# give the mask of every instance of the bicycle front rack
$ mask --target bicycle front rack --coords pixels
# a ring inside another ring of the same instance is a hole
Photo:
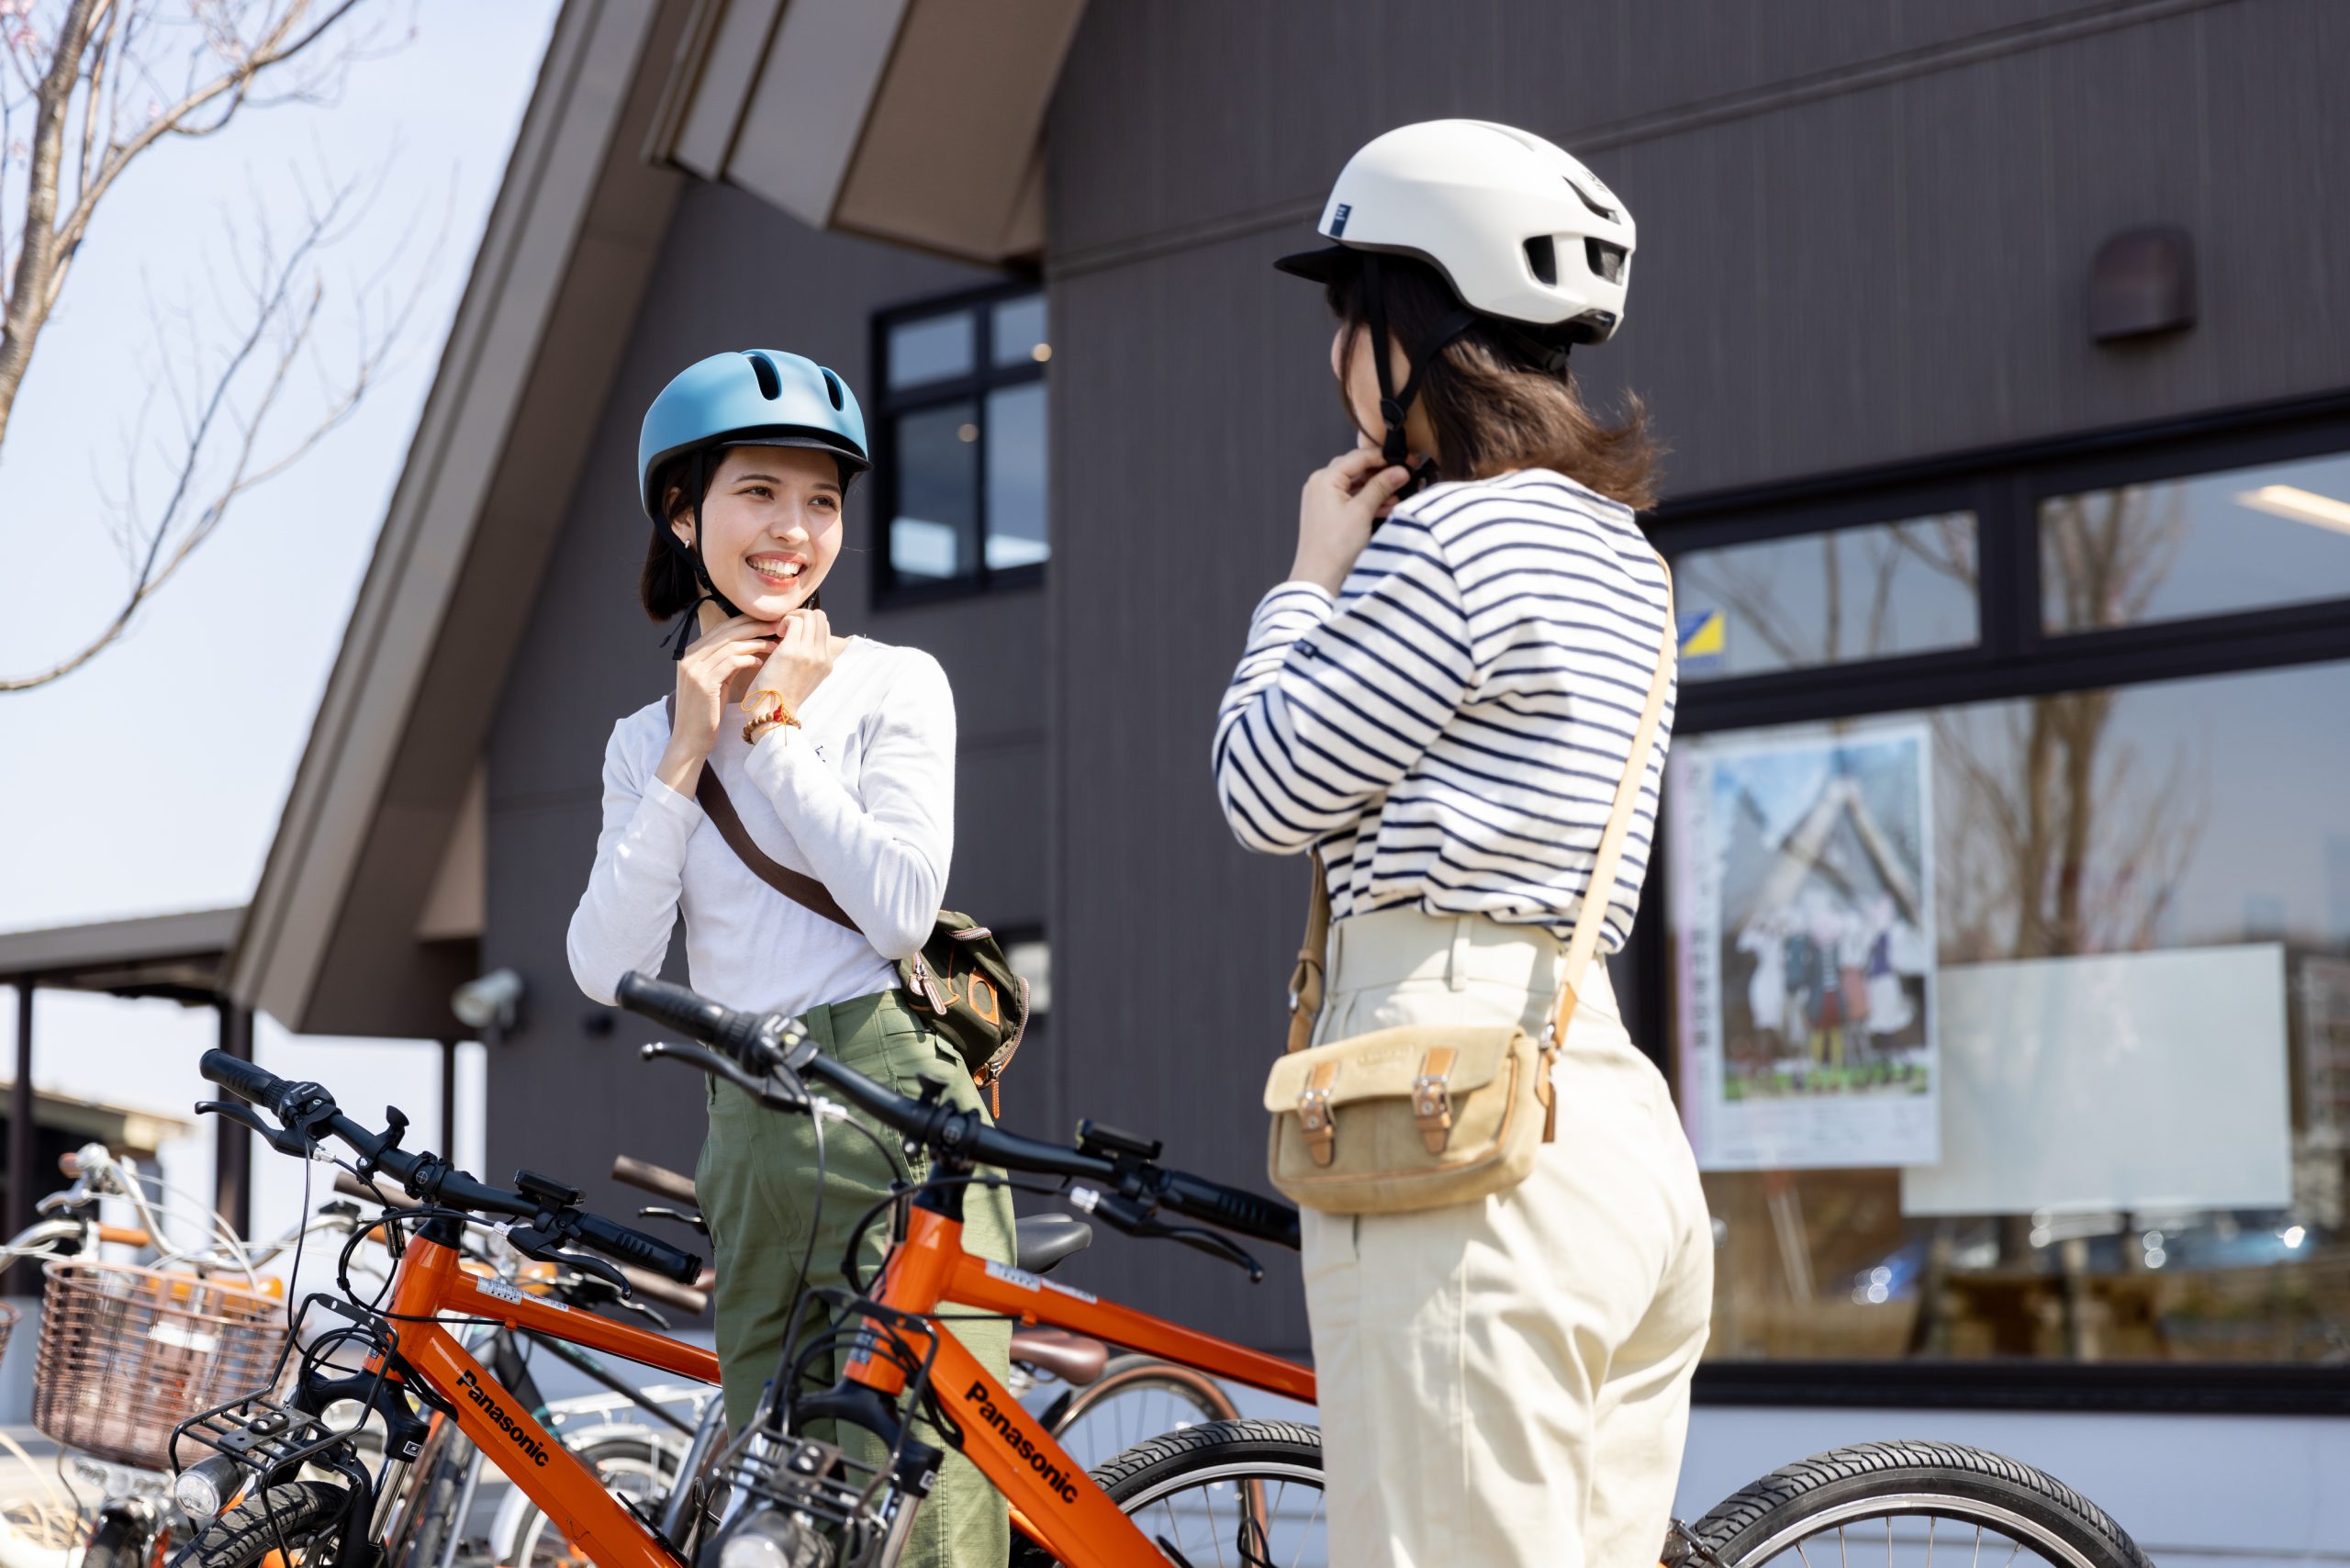
[[[379,1319],[334,1295],[318,1292],[305,1298],[291,1335],[263,1389],[191,1416],[173,1429],[168,1449],[173,1472],[187,1468],[180,1454],[181,1440],[228,1456],[252,1475],[255,1491],[294,1474],[306,1463],[324,1462],[328,1451],[357,1436],[373,1411],[386,1408],[386,1378],[395,1358],[392,1340]],[[337,1378],[328,1358],[364,1355],[365,1364]],[[344,1322],[309,1335],[313,1312],[320,1310]],[[330,1423],[325,1416],[339,1407],[351,1410],[347,1424]],[[287,1364],[298,1356],[301,1362],[292,1388],[287,1387]],[[296,1400],[319,1406],[316,1415],[297,1406]],[[414,1457],[393,1447],[394,1457]]]

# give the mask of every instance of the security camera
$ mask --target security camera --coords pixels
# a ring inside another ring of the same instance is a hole
[[[456,1017],[470,1027],[493,1036],[505,1034],[516,1025],[526,987],[522,977],[512,969],[501,968],[461,985],[452,994],[450,1005]]]

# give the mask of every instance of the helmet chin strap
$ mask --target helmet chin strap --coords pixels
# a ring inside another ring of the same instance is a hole
[[[1365,252],[1360,271],[1365,315],[1371,338],[1381,416],[1385,425],[1381,454],[1386,463],[1407,467],[1411,476],[1393,497],[1397,501],[1410,497],[1437,480],[1437,463],[1432,456],[1413,466],[1409,461],[1410,450],[1405,432],[1406,415],[1418,391],[1424,372],[1444,347],[1480,319],[1478,314],[1460,307],[1441,319],[1410,363],[1402,391],[1393,390],[1388,347],[1389,342],[1377,253]]]

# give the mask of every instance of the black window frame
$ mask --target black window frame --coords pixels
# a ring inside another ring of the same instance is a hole
[[[1676,735],[1823,721],[2350,660],[2350,597],[2085,632],[2049,633],[2042,630],[2039,505],[2049,497],[2350,452],[2350,391],[2024,443],[1795,482],[1718,491],[1667,501],[1649,521],[1649,535],[1671,561],[1689,552],[1966,510],[1975,512],[1980,578],[1977,643],[1968,647],[1687,683],[1679,693]],[[1703,1362],[1693,1390],[1697,1403],[1719,1406],[2311,1415],[2350,1412],[2350,1367],[2280,1362],[1771,1360]],[[1667,939],[1651,921],[1640,925],[1616,971],[1628,976],[1627,1020],[1679,1092],[1672,1047]],[[1660,828],[1664,868],[1676,852],[1668,828]],[[1663,908],[1670,882],[1651,885],[1651,908]]]
[[[870,432],[873,445],[876,529],[879,543],[871,583],[874,609],[898,609],[1043,586],[1050,559],[1010,568],[990,568],[986,562],[988,483],[985,403],[989,392],[1047,380],[1048,362],[1035,361],[998,367],[993,362],[993,307],[1026,295],[1047,298],[1042,277],[1024,276],[895,305],[874,314],[870,325],[869,362],[877,370]],[[897,420],[903,415],[966,399],[978,404],[982,430],[976,454],[975,483],[979,558],[972,573],[944,579],[900,579],[892,554],[892,528],[897,513],[898,469],[894,447]],[[893,330],[909,322],[959,313],[972,317],[973,359],[971,372],[900,390],[890,385],[890,338]],[[1049,546],[1051,524],[1048,486],[1046,528]]]

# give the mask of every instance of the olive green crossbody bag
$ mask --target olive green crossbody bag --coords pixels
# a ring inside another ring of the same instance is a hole
[[[1269,1075],[1262,1102],[1270,1117],[1269,1179],[1300,1205],[1340,1215],[1405,1212],[1475,1201],[1517,1185],[1556,1128],[1550,1074],[1575,1011],[1577,984],[1596,951],[1624,844],[1672,681],[1676,648],[1669,576],[1664,631],[1644,706],[1565,953],[1556,1005],[1544,1037],[1538,1041],[1515,1025],[1406,1025],[1313,1047],[1313,1031],[1323,1002],[1330,910],[1325,870],[1316,853],[1306,937],[1292,982],[1289,1048]]]

